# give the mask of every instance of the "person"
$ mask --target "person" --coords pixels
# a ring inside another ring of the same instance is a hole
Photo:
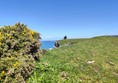
[[[54,46],[56,47],[60,47],[60,44],[57,42],[55,42]]]
[[[67,39],[67,36],[64,36],[64,39]]]

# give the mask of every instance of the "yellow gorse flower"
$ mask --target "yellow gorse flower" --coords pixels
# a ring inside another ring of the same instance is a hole
[[[7,34],[7,36],[10,36],[10,34]]]
[[[25,32],[26,32],[25,28],[24,31]]]
[[[19,63],[20,62],[16,62],[17,66]]]
[[[14,67],[17,67],[19,63],[20,62],[16,62],[14,65]]]
[[[14,64],[14,68],[15,67],[18,65]]]
[[[29,32],[33,35],[34,35],[34,32],[32,31]]]
[[[12,38],[12,36],[9,36],[9,38]]]
[[[13,37],[9,34],[7,34],[8,38],[12,38]]]
[[[6,74],[5,73],[4,69],[2,72],[2,75]]]

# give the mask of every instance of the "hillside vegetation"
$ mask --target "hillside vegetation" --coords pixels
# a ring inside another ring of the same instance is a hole
[[[118,37],[94,37],[96,38],[86,39],[71,39],[58,41],[61,43],[61,46],[62,47],[47,51],[48,52],[44,55],[42,57],[40,61],[36,63],[36,68],[34,73],[29,79],[27,82],[30,83],[118,83]]]
[[[16,25],[10,26],[5,26],[1,28],[0,29],[0,83],[25,83],[26,79],[32,74],[35,68],[35,61],[39,59],[41,54],[40,49],[39,51],[40,43],[39,41],[40,37],[39,33],[33,31],[29,29],[28,28],[26,25],[18,23],[14,24]]]

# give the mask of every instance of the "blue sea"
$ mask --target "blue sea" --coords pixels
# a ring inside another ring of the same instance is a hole
[[[54,47],[54,45],[55,41],[41,41],[41,49],[46,49],[47,50]]]

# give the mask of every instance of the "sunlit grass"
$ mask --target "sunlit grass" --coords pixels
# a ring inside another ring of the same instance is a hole
[[[99,38],[85,39],[80,39],[66,40],[60,41],[62,47],[48,51],[45,55],[43,55],[40,61],[36,63],[36,69],[34,73],[27,82],[34,83],[118,83],[118,38],[116,37],[97,37]],[[65,46],[68,42],[69,44]]]

